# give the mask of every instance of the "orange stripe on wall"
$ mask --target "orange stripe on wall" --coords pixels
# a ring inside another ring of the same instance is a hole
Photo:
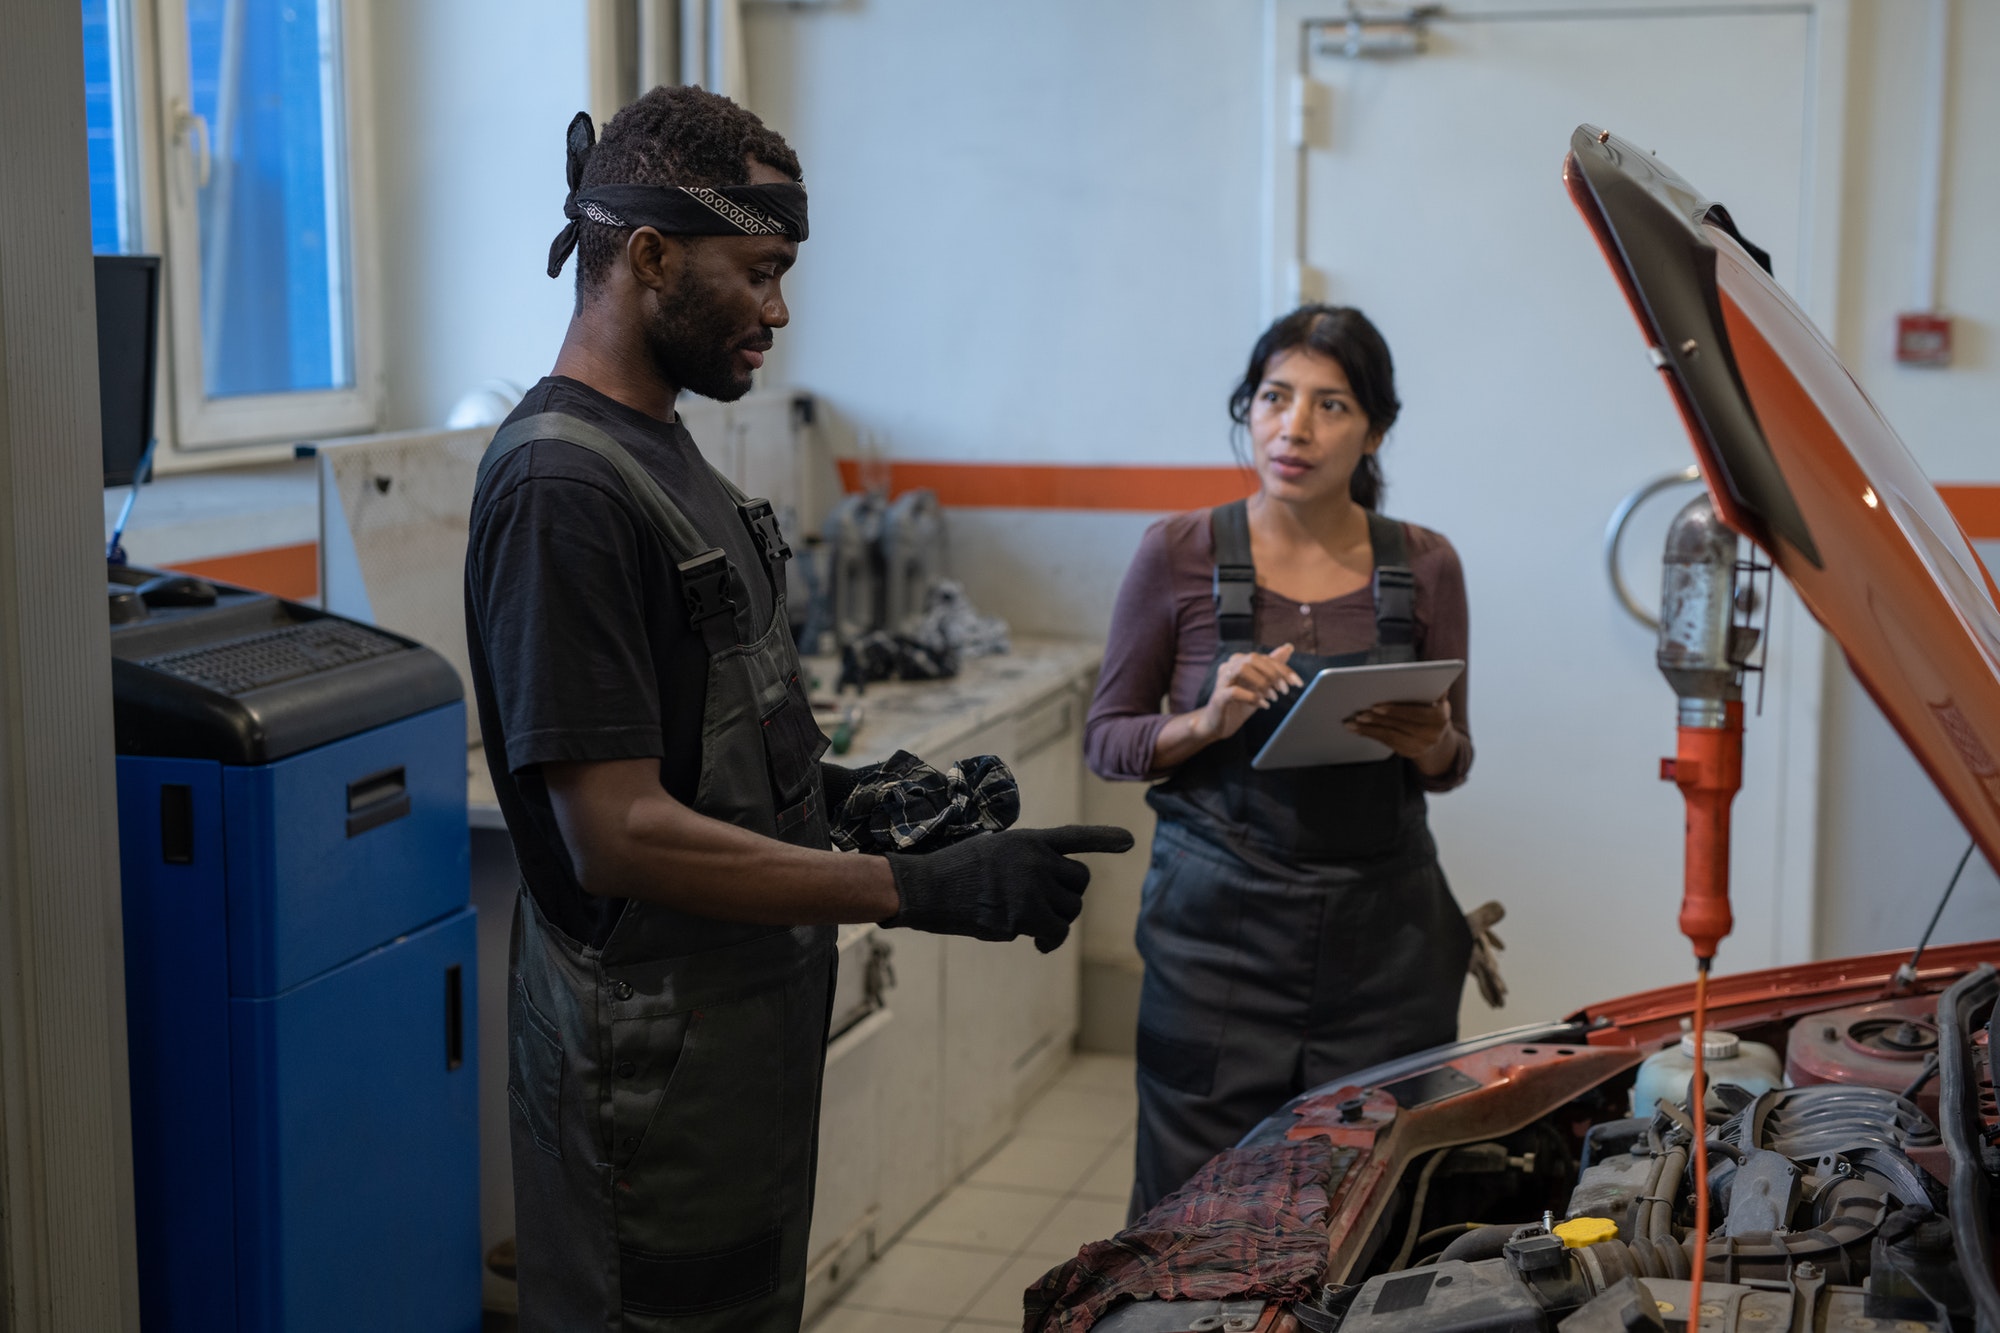
[[[318,596],[318,551],[315,541],[300,544],[252,551],[177,564],[176,570],[293,600],[306,600]]]
[[[891,497],[922,487],[936,491],[942,504],[955,507],[1033,508],[1094,510],[1173,511],[1208,507],[1246,496],[1256,488],[1252,476],[1235,467],[1119,467],[1030,464],[984,464],[912,461],[877,464],[866,469],[872,482],[884,479]],[[1949,484],[1937,489],[1971,540],[2000,542],[2000,484]],[[863,489],[864,464],[857,459],[837,461],[844,489],[851,492]]]
[[[886,465],[888,490],[893,497],[913,489],[932,488],[946,506],[1163,512],[1203,508],[1240,498],[1255,488],[1244,471],[1231,467],[1113,467],[895,462]],[[298,601],[318,596],[318,544],[308,542],[180,563],[175,569]],[[2000,541],[2000,484],[1939,485],[1939,493],[1971,541]],[[855,459],[838,460],[843,485],[851,492],[862,488],[862,467]]]
[[[914,489],[932,489],[944,506],[1165,512],[1202,508],[1244,497],[1255,489],[1254,479],[1236,467],[1119,467],[1018,464],[1005,465],[940,462],[892,462],[865,467],[859,460],[843,459],[838,463],[844,487],[851,492],[864,489],[864,473],[870,482],[884,480],[892,497]]]
[[[1976,541],[2000,540],[2000,485],[1957,484],[1938,486],[1939,493],[1969,538]]]

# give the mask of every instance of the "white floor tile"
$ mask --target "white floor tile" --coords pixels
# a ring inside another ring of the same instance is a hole
[[[1028,1243],[1025,1250],[1027,1254],[1047,1257],[1053,1261],[1071,1258],[1087,1243],[1108,1238],[1124,1228],[1125,1202],[1078,1197],[1066,1201]]]
[[[1074,1193],[1083,1197],[1114,1200],[1122,1204],[1129,1199],[1133,1181],[1135,1144],[1132,1137],[1127,1136],[1114,1143],[1101,1157],[1077,1185]]]
[[[1104,1147],[1122,1136],[1136,1123],[1136,1099],[1111,1093],[1085,1092],[1058,1087],[1043,1095],[1024,1114],[1017,1133],[1025,1136],[1062,1138],[1092,1142]]]
[[[964,1313],[963,1318],[1020,1327],[1023,1319],[1023,1294],[1026,1289],[1044,1276],[1054,1264],[1048,1259],[1040,1256],[1024,1255],[1011,1260],[981,1291]]]
[[[957,1186],[912,1225],[906,1235],[909,1240],[938,1245],[950,1245],[1013,1253],[1052,1216],[1062,1201],[1061,1192],[1041,1193],[971,1184]]]
[[[841,1304],[830,1308],[806,1328],[806,1333],[942,1333],[951,1322],[937,1317],[904,1315],[864,1309]]]
[[[840,1305],[859,1309],[936,1317],[947,1321],[961,1312],[1008,1261],[1006,1254],[926,1244],[906,1238],[894,1245],[859,1277]]]
[[[1053,1138],[1020,1134],[1005,1143],[967,1178],[971,1183],[1053,1191],[1063,1195],[1073,1190],[1091,1171],[1104,1151],[1090,1139]]]
[[[842,1300],[808,1329],[813,1333],[985,1333],[1021,1327],[1021,1293],[1057,1263],[1122,1228],[1130,1180],[1136,1112],[1131,1058],[1085,1054],[1076,1058],[1024,1114],[1020,1128],[865,1271]]]
[[[1125,1093],[1134,1088],[1135,1062],[1133,1057],[1092,1053],[1078,1053],[1060,1075],[1057,1086],[1077,1090]]]

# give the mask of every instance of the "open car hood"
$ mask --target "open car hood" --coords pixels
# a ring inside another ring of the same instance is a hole
[[[1843,650],[1854,672],[1934,781],[1992,865],[2000,861],[2000,620],[1993,583],[1934,487],[1820,332],[1766,272],[1764,255],[1742,239],[1729,216],[1644,150],[1587,124],[1574,132],[1564,180],[1619,280],[1684,421],[1714,503],[1723,520],[1760,546]]]

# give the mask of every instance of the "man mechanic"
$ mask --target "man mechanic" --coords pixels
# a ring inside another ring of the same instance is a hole
[[[568,129],[568,223],[550,251],[551,277],[577,251],[576,307],[552,373],[530,390],[487,451],[473,505],[465,580],[471,665],[487,756],[521,869],[509,981],[509,1088],[521,1330],[796,1330],[800,1323],[836,922],[872,922],[998,941],[1025,935],[1053,950],[1078,914],[1089,871],[1066,853],[1128,850],[1124,829],[1074,828],[988,832],[921,854],[861,855],[831,851],[827,820],[854,785],[853,774],[819,761],[826,747],[803,690],[783,600],[785,547],[768,505],[746,500],[707,466],[674,410],[680,391],[737,400],[789,315],[779,287],[808,231],[800,166],[785,141],[731,101],[693,88],[658,88],[619,112],[596,143],[587,115]]]

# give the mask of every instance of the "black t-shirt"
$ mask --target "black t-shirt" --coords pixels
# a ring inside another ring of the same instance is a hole
[[[580,942],[599,946],[608,938],[625,902],[586,895],[576,878],[538,766],[547,762],[659,758],[662,786],[677,799],[692,805],[699,780],[708,655],[699,633],[689,626],[674,560],[609,463],[588,449],[543,439],[518,447],[496,464],[471,513],[466,572],[466,600],[470,664],[490,769],[524,880],[548,921]],[[509,419],[560,410],[597,426],[630,451],[701,534],[728,555],[741,639],[752,639],[768,628],[774,600],[756,548],[728,492],[707,466],[681,421],[661,422],[571,379],[550,376],[532,388]]]

